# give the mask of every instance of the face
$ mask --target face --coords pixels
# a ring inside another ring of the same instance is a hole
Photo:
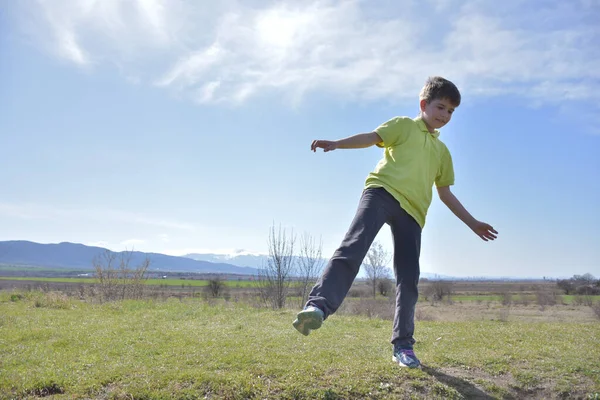
[[[422,117],[431,132],[444,126],[450,121],[455,108],[455,106],[447,99],[437,99],[427,104],[426,100],[421,100],[420,105]]]

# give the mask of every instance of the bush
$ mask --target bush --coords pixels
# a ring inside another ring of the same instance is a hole
[[[503,305],[508,306],[512,304],[512,295],[510,292],[506,291],[501,294],[502,298],[502,303]]]
[[[600,295],[600,287],[589,285],[582,285],[584,286],[580,286],[576,289],[575,293],[579,295]]]
[[[575,291],[576,287],[574,282],[570,279],[566,279],[562,280],[557,280],[557,285],[560,289],[564,291],[566,295],[568,295]]]
[[[583,305],[592,307],[593,305],[593,298],[590,296],[575,295],[573,302],[576,305],[582,306]]]
[[[360,298],[359,300],[345,303],[344,312],[351,315],[358,315],[365,316],[369,318],[380,318],[388,320],[393,320],[395,311],[395,305],[389,301],[385,300],[369,298]]]
[[[415,320],[420,321],[431,321],[435,320],[435,318],[420,307],[417,307],[415,311]]]
[[[378,282],[377,287],[378,290],[381,295],[386,297],[392,292],[393,286],[392,281],[388,279],[383,279]]]
[[[68,309],[71,309],[73,306],[70,299],[64,293],[58,292],[42,292],[44,293],[33,294],[33,301],[34,307],[39,308]]]
[[[557,286],[562,290],[568,295],[570,294],[595,295],[600,294],[600,280],[598,280],[592,275],[588,273],[582,275],[575,275],[571,278],[557,281]]]
[[[24,298],[23,294],[17,293],[15,294],[11,294],[10,299],[11,302],[16,302],[22,300]]]
[[[520,294],[518,301],[518,303],[523,305],[524,306],[528,306],[530,302],[530,299],[528,295],[524,294]]]
[[[452,282],[448,281],[430,281],[423,291],[424,296],[426,300],[429,299],[433,302],[440,301],[446,296],[449,297],[453,294]]]
[[[597,318],[600,319],[600,302],[596,302],[596,303],[592,305],[592,308]]]
[[[219,297],[223,292],[225,288],[225,284],[223,280],[219,277],[211,278],[208,282],[208,286],[206,286],[206,290],[209,296],[213,297],[214,298]]]
[[[538,290],[536,294],[536,297],[537,303],[540,307],[544,308],[546,306],[553,306],[557,304],[557,297],[556,293],[552,292],[542,291],[544,290]]]
[[[347,297],[348,296],[349,297],[356,298],[369,297],[370,293],[368,289],[363,289],[354,287],[349,290]]]

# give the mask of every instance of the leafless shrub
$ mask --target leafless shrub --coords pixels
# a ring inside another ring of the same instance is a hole
[[[452,286],[452,282],[448,281],[436,280],[438,281],[430,281],[428,286],[426,286],[423,292],[426,299],[430,300],[433,305],[436,301],[441,301],[445,296],[450,297],[453,292]]]
[[[557,283],[558,288],[559,288],[564,291],[566,295],[568,295],[575,291],[576,287],[575,283],[570,279],[566,279],[562,280],[558,280]]]
[[[543,311],[546,305],[547,306],[553,306],[557,304],[557,296],[555,292],[551,292],[542,290],[541,289],[536,292],[536,297],[537,303]]]
[[[600,319],[600,302],[596,302],[591,306],[597,318]]]
[[[268,242],[269,256],[267,260],[267,264],[260,268],[257,278],[257,288],[260,299],[266,304],[270,305],[274,309],[280,309],[285,307],[286,302],[290,286],[290,278],[293,268],[293,262],[295,237],[292,231],[291,236],[287,236],[286,231],[279,226],[278,232],[273,225],[270,230]]]
[[[372,295],[375,299],[377,292],[377,288],[380,281],[387,279],[389,279],[389,271],[388,264],[390,260],[390,254],[385,250],[380,242],[376,241],[371,246],[366,256],[366,260],[363,264],[365,272],[367,276],[367,280],[372,290]]]
[[[510,313],[510,307],[505,307],[500,310],[498,314],[498,321],[504,322],[508,322],[509,317]]]
[[[362,288],[354,287],[352,287],[349,291],[347,295],[347,297],[355,298],[359,298],[366,297],[369,295],[369,291]]]
[[[382,299],[364,298],[360,298],[359,300],[350,302],[345,306],[344,312],[353,315],[359,315],[366,316],[369,318],[380,318],[388,320],[393,320],[396,307],[387,300]]]
[[[508,291],[503,291],[505,292],[501,293],[502,305],[507,306],[511,305],[512,303],[512,294]]]
[[[577,288],[575,292],[579,295],[600,295],[600,287],[595,286],[591,285],[582,285]]]
[[[594,302],[592,296],[586,295],[575,295],[574,298],[573,302],[575,305],[582,306],[588,306],[592,307]]]
[[[300,280],[299,290],[300,306],[304,305],[308,299],[309,290],[316,282],[319,274],[320,274],[323,267],[322,254],[322,241],[320,238],[318,245],[310,234],[305,232],[300,239],[300,252],[298,258],[298,273]]]
[[[107,249],[105,252],[94,258],[92,262],[96,273],[101,300],[106,301],[129,298],[136,299],[142,298],[145,284],[147,277],[147,271],[150,265],[150,260],[147,258],[134,268],[129,265],[134,251],[126,251],[117,254]]]
[[[415,311],[415,320],[420,321],[432,321],[436,319],[430,314],[426,312],[426,311],[419,307],[417,307]]]
[[[518,303],[524,305],[524,306],[528,306],[530,302],[530,299],[528,295],[521,293],[518,299]]]

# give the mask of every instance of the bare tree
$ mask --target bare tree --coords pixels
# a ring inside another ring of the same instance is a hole
[[[287,297],[289,291],[291,274],[293,270],[295,237],[292,230],[291,236],[288,236],[285,229],[281,229],[281,224],[276,232],[275,226],[271,226],[268,242],[269,255],[266,264],[259,269],[258,280],[258,288],[261,299],[270,304],[275,309],[280,309],[285,306]]]
[[[96,277],[98,280],[101,300],[104,301],[115,299],[118,287],[118,272],[114,265],[116,262],[116,253],[109,250],[106,251],[94,257],[92,262],[96,273]]]
[[[366,260],[363,264],[367,275],[367,280],[372,289],[373,298],[376,298],[378,282],[384,279],[388,279],[390,270],[387,266],[391,258],[390,254],[385,250],[380,242],[376,241],[371,246],[366,256]]]
[[[99,284],[102,300],[113,300],[119,298],[123,299],[128,298],[141,298],[147,277],[147,271],[150,265],[150,261],[147,257],[136,267],[130,267],[133,251],[125,251],[118,254],[107,250],[94,258],[92,262],[94,267]]]
[[[323,267],[322,252],[322,240],[319,238],[318,246],[311,234],[305,232],[300,239],[300,252],[298,258],[298,273],[300,281],[300,304],[303,305],[307,300],[309,288],[313,286],[317,279]]]

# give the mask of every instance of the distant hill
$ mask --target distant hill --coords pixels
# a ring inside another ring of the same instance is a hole
[[[202,261],[213,262],[217,263],[222,262],[242,267],[247,267],[260,268],[267,264],[268,255],[246,254],[226,254],[204,253],[192,253],[184,256],[195,260]],[[451,280],[464,279],[451,276],[425,272],[421,272],[420,277],[435,280]],[[324,268],[329,260],[323,257],[322,261],[322,265]],[[364,270],[361,269],[358,276],[360,278],[364,278]]]
[[[216,263],[225,263],[241,267],[245,267],[260,268],[266,265],[267,257],[266,255],[247,254],[242,253],[240,254],[232,254],[198,253],[192,253],[183,256],[191,259]]]
[[[27,241],[0,241],[0,264],[24,265],[45,267],[62,268],[93,269],[93,258],[107,251],[105,248],[88,246],[81,244],[64,242],[56,244],[43,244]],[[259,272],[256,268],[238,266],[227,263],[195,260],[185,257],[178,257],[155,253],[132,252],[130,266],[134,267],[140,264],[147,257],[151,260],[150,270],[181,272],[212,273],[255,275]]]

